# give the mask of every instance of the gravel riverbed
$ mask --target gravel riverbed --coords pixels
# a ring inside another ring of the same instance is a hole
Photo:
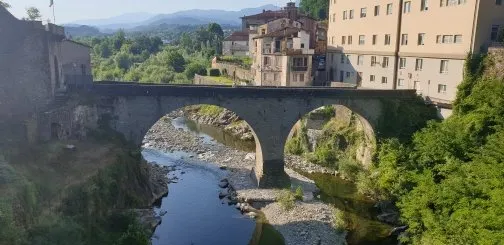
[[[334,211],[333,207],[316,199],[318,190],[313,181],[288,168],[298,169],[308,172],[322,172],[329,173],[330,170],[309,163],[298,157],[292,156],[286,157],[287,173],[291,178],[293,187],[302,186],[304,191],[304,201],[297,201],[293,209],[286,212],[275,200],[279,190],[268,190],[258,189],[250,177],[252,168],[255,164],[255,153],[248,153],[227,147],[219,143],[206,141],[194,133],[175,128],[171,123],[171,118],[181,115],[174,114],[165,117],[152,127],[146,136],[144,142],[144,147],[158,149],[167,152],[183,151],[191,154],[185,159],[189,162],[197,160],[216,164],[227,170],[229,183],[236,192],[238,199],[248,203],[255,207],[260,206],[260,211],[264,213],[268,222],[284,236],[287,245],[319,245],[329,245],[346,244],[345,233],[340,233],[333,227],[334,219],[333,215]]]

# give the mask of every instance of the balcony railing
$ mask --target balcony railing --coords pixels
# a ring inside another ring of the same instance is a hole
[[[308,68],[307,66],[292,66],[291,69],[292,71],[301,72],[305,72],[309,69]]]
[[[264,48],[263,50],[263,54],[271,54],[271,48]]]

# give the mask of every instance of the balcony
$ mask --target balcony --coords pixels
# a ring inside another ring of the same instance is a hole
[[[272,52],[271,53],[271,48],[265,48],[261,51],[264,51],[261,53],[266,54],[271,54]]]
[[[304,72],[308,71],[308,67],[306,66],[292,66],[291,69],[292,71],[299,72]]]

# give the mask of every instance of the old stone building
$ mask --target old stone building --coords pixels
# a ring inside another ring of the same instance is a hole
[[[29,134],[30,128],[34,127],[30,121],[36,119],[38,114],[48,109],[54,101],[55,95],[66,89],[65,75],[73,75],[78,74],[87,76],[86,80],[80,78],[79,82],[91,82],[90,48],[65,39],[64,28],[53,24],[44,25],[39,21],[31,21],[19,20],[4,8],[0,6],[0,125],[26,120],[25,126],[17,123],[16,127],[4,127],[8,128],[18,128],[19,130],[10,130],[10,132],[0,132],[3,137],[10,135],[17,137],[23,135]]]
[[[291,20],[285,19],[287,22],[283,28],[275,29],[271,28],[270,24],[266,24],[259,27],[258,32],[262,34],[253,36],[253,46],[251,49],[251,53],[253,60],[252,70],[255,75],[254,83],[258,86],[311,86],[313,81],[312,76],[312,58],[315,50],[310,48],[310,33],[300,28],[300,23]],[[273,26],[276,23],[272,22]]]
[[[223,40],[223,55],[240,56],[246,56],[248,55],[249,47],[249,33],[247,32],[235,32]]]

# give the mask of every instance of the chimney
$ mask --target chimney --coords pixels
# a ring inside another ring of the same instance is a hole
[[[298,10],[296,6],[295,2],[288,2],[286,7],[285,10],[287,12],[287,16],[288,18],[293,20],[297,20],[298,16]]]

